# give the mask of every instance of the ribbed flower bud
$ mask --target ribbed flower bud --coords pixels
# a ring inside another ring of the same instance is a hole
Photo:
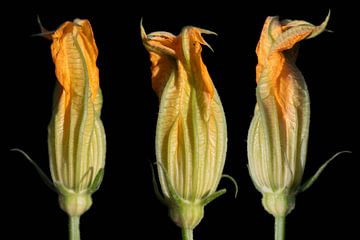
[[[202,44],[210,47],[200,34],[215,34],[211,31],[189,26],[183,28],[180,34],[176,36],[167,32],[154,32],[147,35],[142,27],[141,31],[143,43],[150,54],[152,77],[152,86],[159,98],[160,103],[156,134],[156,155],[161,186],[165,201],[169,209],[169,215],[178,226],[184,229],[192,229],[198,225],[204,215],[204,206],[210,201],[225,191],[215,192],[222,175],[226,152],[227,136],[225,118],[221,102],[205,65],[201,58]]]
[[[92,205],[91,194],[96,191],[101,183],[105,161],[105,133],[100,117],[102,102],[102,97],[99,85],[99,74],[96,62],[98,53],[90,23],[86,20],[76,19],[72,22],[65,22],[50,36],[53,41],[51,48],[52,57],[55,64],[57,81],[54,96],[53,114],[48,129],[48,143],[51,173],[54,184],[60,195],[60,207],[71,216],[80,216]]]
[[[276,217],[285,216],[295,207],[295,196],[300,189],[306,160],[307,146],[309,132],[310,114],[310,103],[308,91],[303,76],[295,64],[298,51],[298,43],[302,40],[312,38],[324,31],[330,16],[319,26],[303,21],[297,21],[286,20],[280,21],[278,17],[268,17],[265,22],[256,51],[258,58],[258,64],[256,68],[256,80],[257,84],[256,93],[257,104],[248,134],[248,150],[249,170],[253,181],[256,187],[263,195],[262,205],[268,212]]]

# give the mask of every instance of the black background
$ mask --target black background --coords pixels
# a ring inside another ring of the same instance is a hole
[[[305,174],[305,179],[312,175],[322,163],[335,153],[342,150],[353,150],[353,155],[342,155],[329,166],[312,188],[298,196],[295,210],[287,217],[287,239],[353,239],[358,237],[358,164],[355,156],[358,145],[357,115],[359,111],[357,90],[359,61],[358,56],[358,30],[354,8],[344,1],[340,4],[322,4],[320,8],[309,3],[290,2],[276,5],[251,2],[237,6],[222,2],[215,4],[204,2],[195,6],[195,2],[137,3],[119,5],[103,2],[93,3],[65,3],[58,1],[47,5],[31,3],[2,9],[1,30],[2,49],[1,90],[3,140],[2,145],[5,150],[0,168],[2,177],[2,219],[6,221],[1,227],[1,239],[67,239],[67,217],[58,207],[56,194],[47,189],[29,163],[17,153],[9,153],[8,149],[18,147],[26,151],[48,174],[47,139],[47,125],[50,119],[52,94],[55,81],[54,67],[50,55],[50,41],[29,36],[40,31],[35,16],[39,14],[45,27],[55,29],[65,21],[84,17],[91,21],[99,51],[98,66],[100,70],[100,82],[104,97],[102,117],[107,137],[107,152],[105,178],[99,191],[93,195],[94,205],[81,219],[82,239],[180,239],[180,231],[167,216],[167,210],[156,198],[153,192],[149,162],[155,161],[154,147],[155,129],[158,107],[158,100],[151,88],[148,54],[142,45],[139,32],[140,18],[144,17],[144,27],[149,32],[161,30],[178,34],[183,26],[192,25],[215,31],[219,35],[205,37],[216,52],[204,48],[203,57],[221,98],[228,122],[228,152],[224,173],[232,175],[239,184],[238,198],[234,200],[232,184],[226,180],[221,181],[219,188],[228,188],[228,193],[207,206],[204,219],[194,232],[194,239],[271,239],[273,234],[273,218],[262,209],[261,194],[256,191],[252,184],[247,171],[246,142],[247,132],[255,104],[255,71],[256,61],[255,48],[266,16],[278,15],[282,18],[301,19],[317,24],[322,22],[331,7],[332,13],[328,28],[334,31],[303,42],[300,49],[298,65],[306,79],[310,94],[312,111],[308,158]]]

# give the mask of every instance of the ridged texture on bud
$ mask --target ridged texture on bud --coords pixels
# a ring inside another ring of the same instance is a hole
[[[179,227],[192,229],[199,223],[203,216],[203,208],[206,203],[217,194],[216,190],[221,177],[225,160],[227,137],[225,117],[220,100],[201,56],[202,44],[210,47],[200,34],[215,34],[207,30],[189,26],[182,29],[181,33],[177,36],[167,32],[154,32],[147,35],[142,27],[141,32],[144,45],[150,54],[153,88],[160,100],[160,106],[156,134],[156,154],[161,186],[166,201],[170,209],[170,215]]]
[[[105,133],[100,117],[102,102],[102,97],[99,85],[99,74],[96,62],[98,52],[90,23],[86,20],[75,19],[74,22],[65,22],[51,35],[52,41],[51,50],[56,72],[57,82],[54,95],[53,115],[48,130],[48,139],[51,173],[55,185],[60,193],[60,206],[71,216],[75,215],[79,216],[91,206],[91,194],[96,191],[101,183],[105,161]]]
[[[307,144],[308,140],[310,117],[310,104],[308,91],[303,76],[295,64],[298,51],[298,42],[314,37],[324,31],[330,16],[319,26],[315,26],[308,22],[296,20],[287,20],[279,21],[278,17],[268,17],[265,22],[256,51],[258,58],[258,64],[256,68],[256,80],[257,84],[256,93],[257,104],[248,134],[248,150],[249,170],[253,181],[258,190],[263,194],[263,204],[266,210],[275,216],[285,216],[295,207],[295,196],[301,183],[306,160]]]

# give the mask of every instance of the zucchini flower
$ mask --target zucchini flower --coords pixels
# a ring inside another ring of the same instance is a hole
[[[100,117],[102,102],[102,95],[99,86],[99,73],[96,63],[98,53],[90,23],[86,20],[75,19],[74,22],[66,22],[51,35],[53,42],[51,46],[51,51],[56,70],[57,82],[54,95],[54,110],[48,130],[48,142],[51,174],[54,183],[60,193],[60,207],[71,216],[81,216],[91,205],[91,194],[98,188],[101,181],[105,162],[105,133]]]
[[[190,26],[184,27],[178,36],[165,32],[154,32],[147,35],[141,25],[141,34],[144,46],[150,54],[152,78],[152,86],[160,101],[159,112],[156,133],[156,154],[158,170],[163,197],[159,197],[168,206],[170,218],[182,229],[183,239],[192,239],[192,231],[199,223],[203,217],[205,205],[226,191],[225,190],[215,191],[221,178],[225,160],[227,141],[227,134],[225,117],[221,102],[205,65],[201,58],[202,45],[210,46],[206,43],[201,34],[216,34],[210,31]]]
[[[293,20],[279,21],[279,17],[267,17],[256,50],[258,61],[256,69],[256,80],[257,84],[256,93],[257,104],[248,134],[248,151],[249,171],[254,184],[263,195],[262,202],[265,209],[276,218],[277,228],[276,239],[283,239],[284,233],[285,216],[295,208],[295,198],[297,193],[305,190],[313,183],[330,160],[324,164],[312,178],[303,185],[301,184],[305,166],[309,131],[310,115],[310,103],[308,90],[303,76],[295,64],[298,51],[298,41],[313,38],[324,31],[329,19],[329,14],[321,25],[316,26],[305,21]]]
[[[105,161],[105,134],[100,115],[102,104],[102,95],[99,86],[99,73],[96,63],[98,52],[89,20],[76,19],[72,22],[65,22],[54,32],[46,31],[41,25],[42,33],[38,35],[52,39],[51,52],[54,63],[57,80],[54,93],[52,117],[48,129],[48,145],[52,183],[37,165],[24,153],[38,171],[47,184],[58,193],[60,206],[69,216],[70,240],[80,240],[79,222],[80,216],[92,206],[91,196],[99,187],[102,180]]]

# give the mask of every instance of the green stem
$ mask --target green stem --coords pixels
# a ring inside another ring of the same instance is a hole
[[[275,217],[275,240],[285,240],[285,224],[286,220],[284,215],[283,217]]]
[[[80,221],[80,217],[78,216],[70,216],[69,219],[69,240],[80,240],[80,227],[79,229]]]
[[[191,229],[186,228],[182,228],[182,240],[193,240],[193,230]]]

